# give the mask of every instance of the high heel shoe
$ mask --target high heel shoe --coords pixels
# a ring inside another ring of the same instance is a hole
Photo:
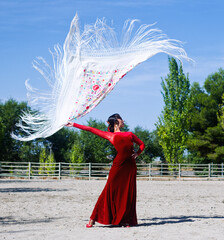
[[[94,226],[93,225],[88,223],[87,225],[86,223],[86,228],[90,228]]]
[[[90,220],[88,224],[86,224],[86,228],[90,228],[93,227],[94,223],[95,225],[95,221],[91,219]]]

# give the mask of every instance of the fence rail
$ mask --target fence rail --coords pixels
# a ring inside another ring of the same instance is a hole
[[[107,179],[112,164],[98,163],[49,163],[23,162],[0,162],[0,178],[25,178],[29,179],[38,178],[55,178],[60,179],[64,178],[91,179]],[[137,164],[137,179],[151,180],[174,179],[182,180],[187,179],[200,179],[213,180],[215,179],[220,180],[224,180],[224,164],[165,164],[158,164],[150,163],[148,164]]]

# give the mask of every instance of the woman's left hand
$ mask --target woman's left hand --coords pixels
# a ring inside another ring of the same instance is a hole
[[[137,153],[133,153],[132,156],[132,157],[135,161],[138,156],[138,154]]]

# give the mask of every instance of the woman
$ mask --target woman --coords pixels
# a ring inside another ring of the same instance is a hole
[[[108,128],[109,132],[105,132],[94,128],[69,122],[66,126],[70,127],[74,127],[91,132],[110,141],[114,146],[117,152],[117,153],[110,171],[107,182],[97,202],[90,218],[90,220],[86,227],[92,227],[96,221],[102,224],[108,224],[124,226],[133,226],[137,224],[136,207],[136,176],[137,170],[135,160],[144,149],[144,143],[131,132],[121,132],[120,129],[124,126],[124,122],[119,114],[114,114],[108,118]],[[133,143],[139,144],[139,150],[134,153]]]

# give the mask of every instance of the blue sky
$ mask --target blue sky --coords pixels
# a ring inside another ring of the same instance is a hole
[[[38,55],[43,57],[51,63],[51,56],[48,50],[58,43],[62,45],[68,32],[70,23],[76,12],[79,16],[81,29],[84,24],[94,23],[97,18],[105,17],[108,23],[113,22],[113,26],[119,34],[126,19],[139,19],[141,24],[157,23],[156,27],[160,29],[170,37],[184,42],[184,47],[189,56],[195,60],[195,66],[184,61],[184,72],[189,74],[190,82],[198,81],[202,86],[207,76],[224,66],[224,1],[220,0],[135,0],[130,1],[118,0],[109,1],[101,0],[88,1],[82,0],[0,0],[0,55],[1,59],[0,70],[0,99],[4,101],[11,98],[21,101],[26,100],[26,89],[24,83],[26,79],[30,79],[31,84],[40,88],[44,83],[40,76],[32,67],[32,62]],[[99,120],[106,121],[109,115],[118,112],[129,125],[131,129],[138,125],[150,130],[156,129],[154,125],[158,118],[164,105],[161,93],[161,77],[164,78],[168,72],[168,60],[166,54],[158,54],[135,68],[122,79],[115,88],[93,111],[77,122],[83,124],[91,117]]]

